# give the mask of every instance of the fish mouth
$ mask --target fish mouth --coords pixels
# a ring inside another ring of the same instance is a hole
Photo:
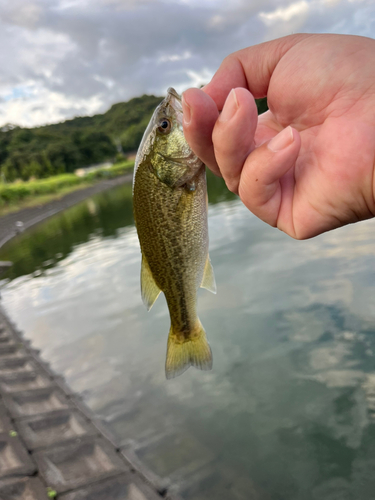
[[[168,94],[171,95],[177,99],[181,102],[181,96],[177,93],[175,89],[171,87],[169,87],[167,91]]]

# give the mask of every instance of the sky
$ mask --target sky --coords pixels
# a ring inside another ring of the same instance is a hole
[[[163,95],[170,85],[180,92],[191,86],[199,86],[208,82],[226,55],[239,49],[296,32],[352,34],[375,37],[375,0],[96,0],[0,0],[0,127],[8,123],[29,127],[62,121],[70,118],[105,112],[112,104],[144,94]]]

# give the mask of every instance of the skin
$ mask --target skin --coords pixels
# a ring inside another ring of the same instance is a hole
[[[238,194],[245,205],[262,220],[297,239],[305,239],[347,224],[374,217],[375,167],[375,40],[362,37],[339,35],[303,35],[290,36],[247,48],[234,53],[225,58],[212,80],[204,89],[189,89],[183,94],[184,128],[185,136],[192,149],[213,172],[223,176],[229,189]],[[258,117],[254,98],[268,97],[269,111]],[[270,140],[279,134],[278,139]]]

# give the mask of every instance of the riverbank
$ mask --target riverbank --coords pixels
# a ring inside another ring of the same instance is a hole
[[[129,450],[120,446],[110,432],[84,403],[79,395],[73,393],[60,375],[55,373],[39,356],[39,352],[31,347],[30,343],[11,321],[0,304],[0,498],[16,500],[41,500],[51,498],[66,500],[89,500],[94,497],[99,500],[122,500],[129,497],[139,500],[181,500],[170,492],[168,487]],[[47,204],[22,210],[0,218],[0,246],[16,234],[93,195],[131,181],[132,177],[132,173],[100,182],[93,186],[70,193]]]
[[[93,185],[82,189],[76,190],[44,204],[40,204],[33,207],[28,207],[8,214],[0,217],[0,248],[10,239],[20,232],[54,215],[59,212],[76,204],[93,195],[132,180],[132,173],[129,173],[112,179],[100,181]]]
[[[133,170],[134,165],[134,161],[130,160],[126,160],[112,165],[110,164],[102,164],[102,166],[92,167],[85,169],[80,169],[73,173],[65,173],[41,179],[34,179],[26,181],[19,181],[11,183],[0,183],[0,217],[9,213],[34,206],[44,204],[55,199],[61,198],[64,195],[82,188],[89,187],[104,179],[108,180],[127,174]]]

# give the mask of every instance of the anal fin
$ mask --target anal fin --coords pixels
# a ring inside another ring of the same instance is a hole
[[[214,273],[211,262],[208,254],[204,270],[202,282],[200,286],[202,288],[204,288],[213,293],[216,294],[216,285]]]
[[[161,291],[157,284],[156,284],[147,261],[144,255],[142,255],[141,276],[141,289],[142,299],[148,311],[149,311],[158,297]]]

